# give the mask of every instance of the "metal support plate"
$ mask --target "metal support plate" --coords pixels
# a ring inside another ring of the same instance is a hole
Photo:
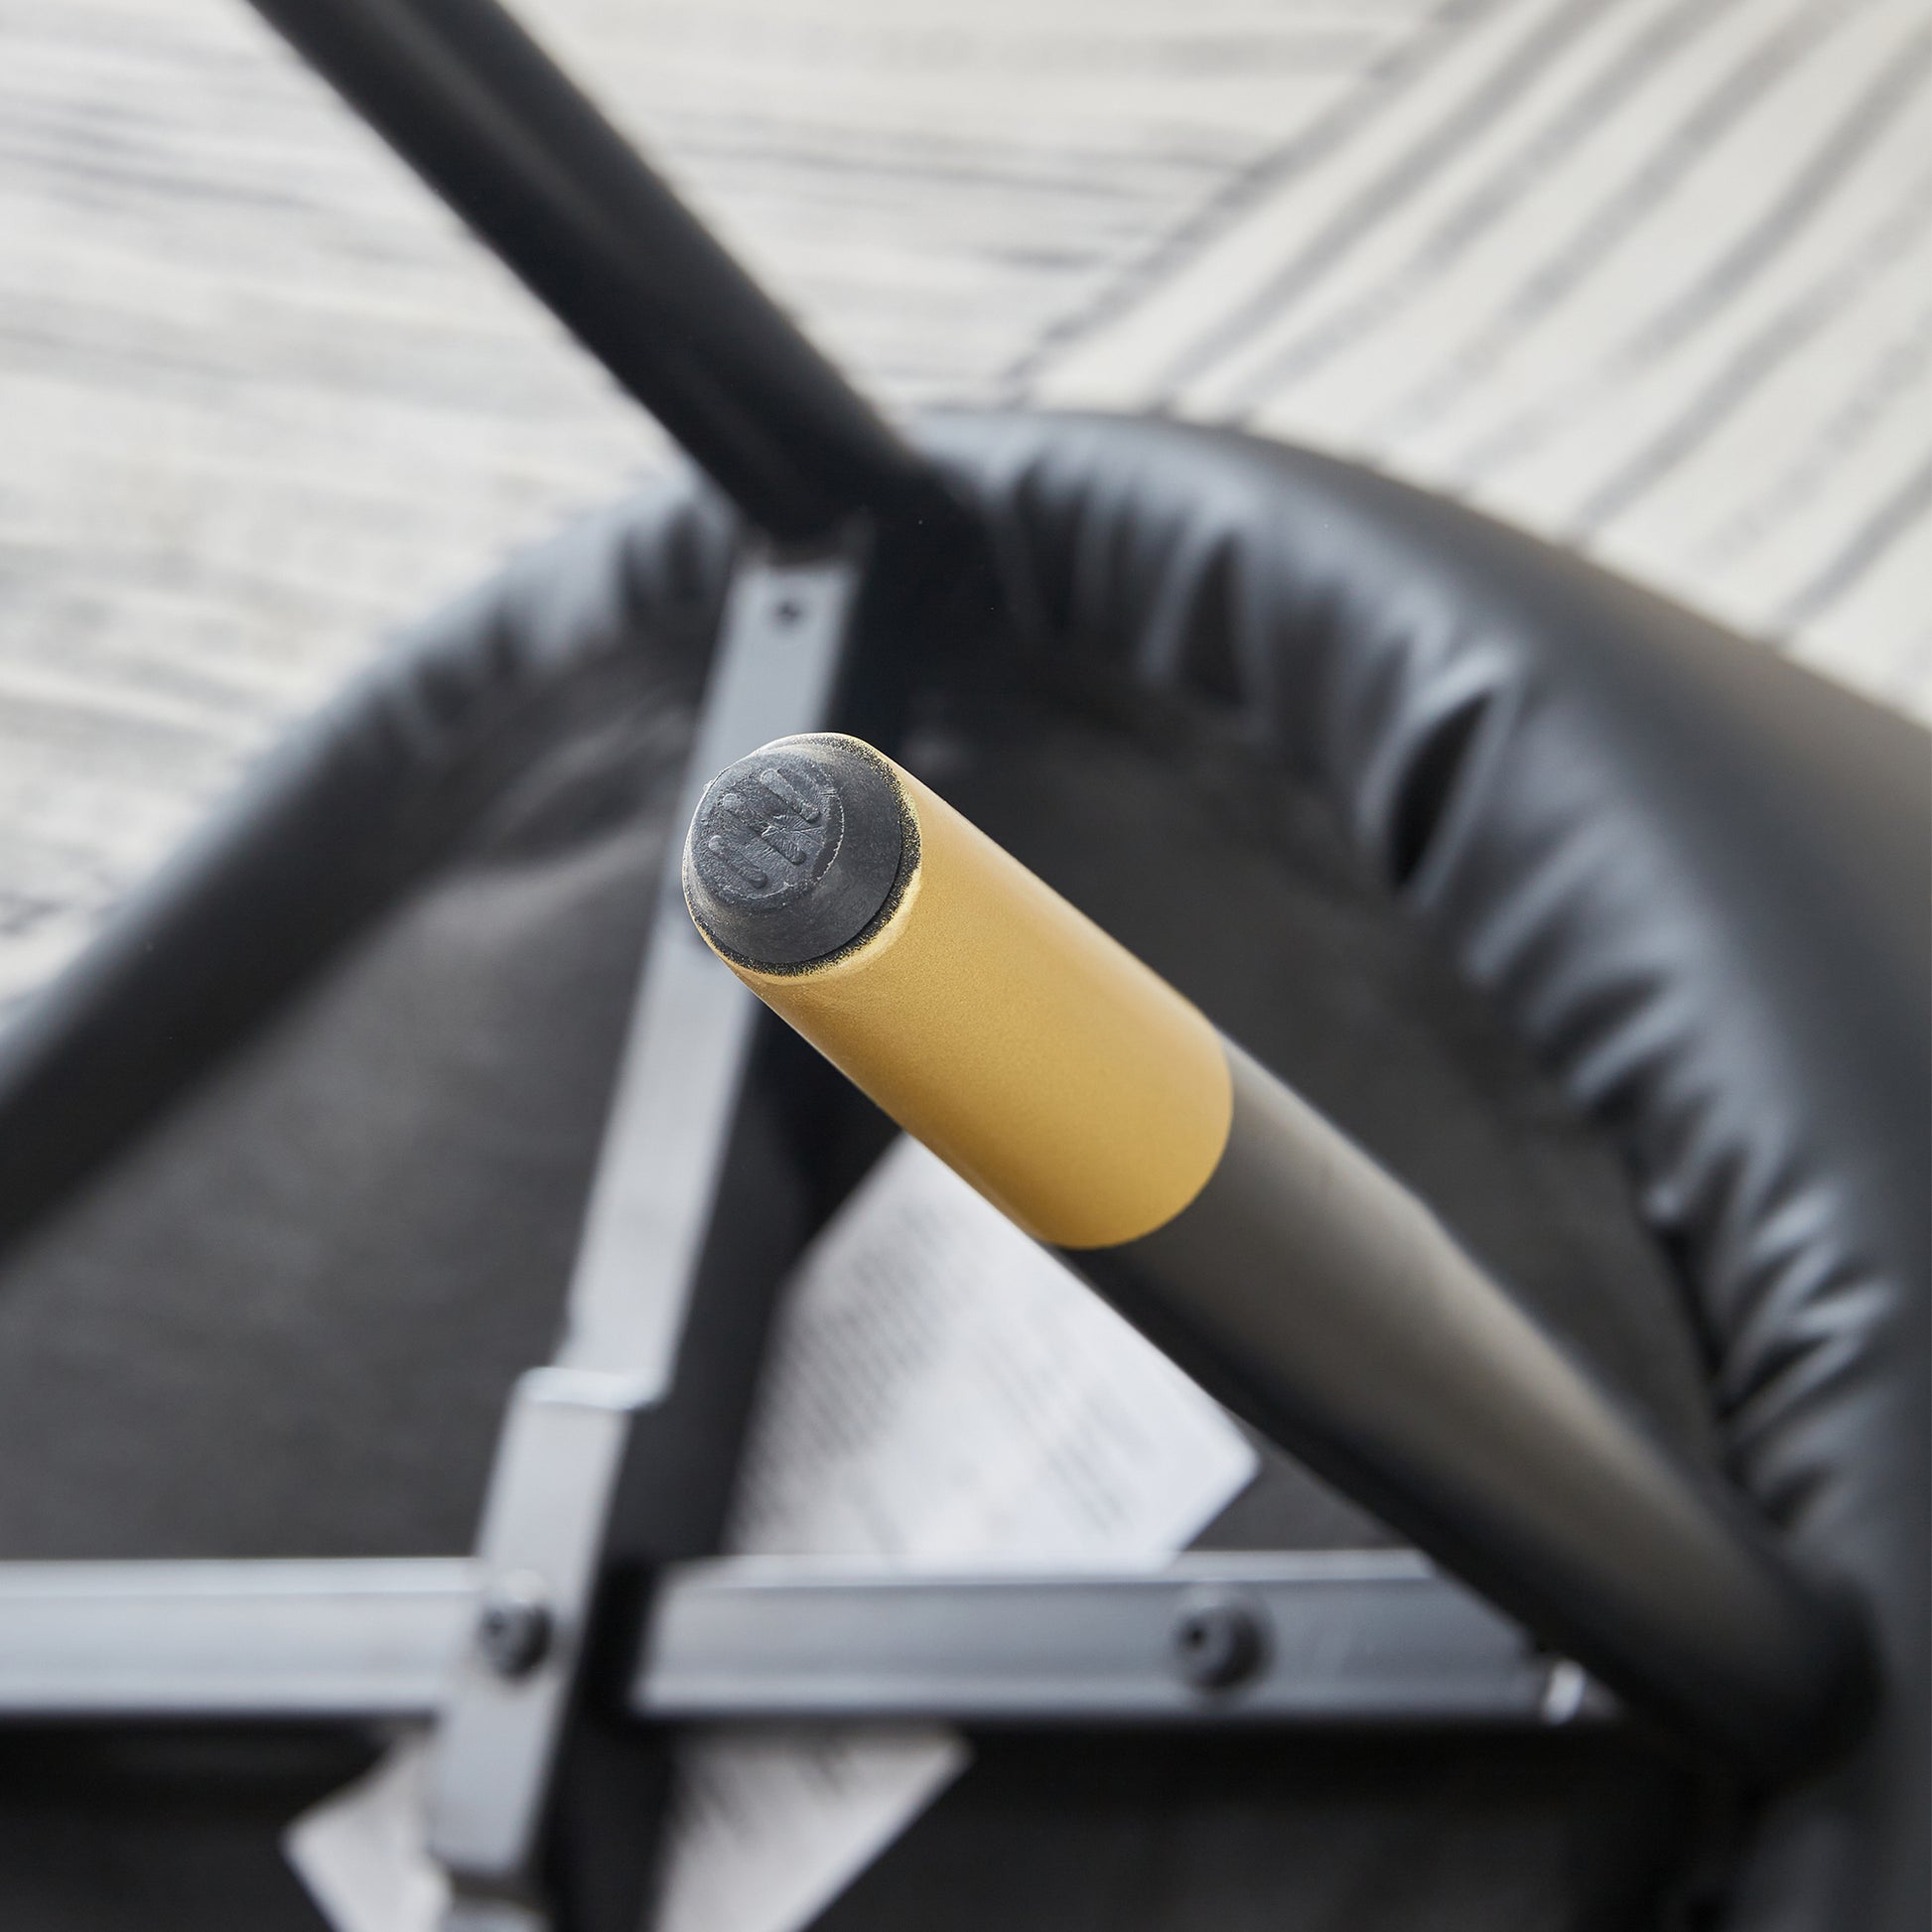
[[[1047,1725],[1545,1725],[1605,1717],[1614,1707],[1573,1665],[1535,1651],[1520,1629],[1411,1552],[1187,1555],[1159,1570],[1068,1575],[929,1574],[819,1559],[710,1560],[667,1566],[644,1621],[628,1706],[646,1724],[915,1719]],[[484,1595],[482,1565],[463,1560],[0,1565],[0,1720],[426,1719],[442,1708],[460,1671],[481,1670],[471,1636]],[[560,1484],[600,1452],[594,1407],[551,1404],[548,1470]],[[488,1751],[501,1709],[481,1695],[465,1703],[465,1750]],[[448,1825],[493,1845],[506,1819],[487,1810],[452,1813]],[[559,1576],[586,1560],[561,1543],[548,1554]],[[529,1791],[504,1791],[509,1821],[528,1811]],[[531,1678],[554,1667],[540,1651],[526,1663]]]
[[[471,1559],[423,1560],[0,1564],[0,1720],[428,1719],[442,1707],[474,1615],[480,1572]]]
[[[712,774],[773,738],[826,728],[862,574],[856,557],[836,550],[799,560],[755,560],[739,571],[728,597],[716,662],[685,771],[630,1030],[573,1276],[558,1365],[633,1376],[648,1400],[668,1388],[689,1307],[690,1288],[715,1200],[726,1133],[759,1009],[756,1002],[710,953],[684,909],[680,872],[682,835]]]
[[[1186,1556],[1162,1571],[1065,1576],[916,1576],[812,1560],[750,1559],[681,1565],[660,1588],[630,1696],[634,1712],[658,1720],[942,1719],[968,1725],[1459,1725],[1539,1726],[1604,1716],[1612,1707],[1574,1664],[1537,1651],[1524,1631],[1411,1552]]]
[[[451,1867],[509,1883],[531,1868],[550,1774],[601,1556],[626,1430],[638,1401],[638,1385],[624,1378],[549,1368],[524,1375],[512,1403],[481,1538],[482,1600],[534,1617],[539,1635],[522,1656],[493,1655],[480,1623],[460,1651],[439,1732],[431,1815],[431,1852]]]
[[[543,1842],[598,1584],[609,1559],[620,1488],[647,1415],[660,1423],[671,1399],[750,1061],[757,1003],[705,949],[682,905],[678,838],[711,772],[773,738],[827,724],[862,576],[857,548],[831,548],[796,560],[757,554],[734,577],[662,876],[633,1016],[592,1192],[555,1367],[522,1378],[497,1449],[480,1547],[487,1622],[462,1665],[436,1742],[430,1780],[430,1849],[453,1878],[452,1927],[542,1922]],[[675,1496],[659,1496],[659,1522],[625,1526],[653,1561],[693,1553],[688,1516]],[[677,1430],[657,1429],[651,1453],[688,1471],[729,1466],[733,1444],[663,1439]]]

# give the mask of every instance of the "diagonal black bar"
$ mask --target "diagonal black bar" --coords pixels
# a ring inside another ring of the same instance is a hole
[[[714,951],[785,1022],[1035,1239],[1052,1245],[1123,1314],[1230,1408],[1591,1673],[1634,1709],[1761,1780],[1797,1776],[1846,1746],[1870,1715],[1872,1675],[1861,1614],[1836,1587],[1802,1569],[1736,1496],[1680,1459],[1458,1245],[1428,1205],[1123,949],[914,778],[854,738],[818,734],[772,743],[726,767],[706,789],[684,847],[685,904]],[[807,862],[792,794],[841,825],[836,853]],[[741,845],[716,828],[737,814],[753,835]]]
[[[939,488],[921,462],[726,252],[495,0],[253,0],[253,4],[509,266],[619,381],[650,411],[757,523],[783,540],[818,538],[855,513],[917,514]]]

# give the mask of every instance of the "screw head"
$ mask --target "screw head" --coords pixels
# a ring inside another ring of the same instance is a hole
[[[525,1676],[539,1664],[550,1648],[554,1626],[542,1579],[530,1573],[520,1573],[497,1581],[486,1588],[479,1612],[475,1635],[478,1648],[488,1668],[506,1680]]]
[[[1183,1680],[1201,1691],[1228,1690],[1248,1680],[1262,1663],[1266,1648],[1264,1625],[1255,1607],[1238,1598],[1222,1595],[1204,1595],[1184,1600],[1175,1618],[1171,1640],[1173,1662]]]

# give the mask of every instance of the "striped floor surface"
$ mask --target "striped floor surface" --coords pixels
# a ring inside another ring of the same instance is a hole
[[[829,348],[893,405],[1011,399],[1156,409],[1251,425],[1362,457],[1579,544],[1896,705],[1932,717],[1932,26],[1922,0],[543,0],[520,11]],[[235,0],[0,0],[0,1007],[40,984],[259,748],[418,611],[668,455],[660,438]]]

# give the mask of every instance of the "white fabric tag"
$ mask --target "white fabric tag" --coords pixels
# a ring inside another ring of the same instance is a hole
[[[284,1834],[283,1851],[325,1918],[340,1932],[437,1932],[450,1893],[445,1873],[425,1853],[426,1739],[417,1735],[393,1746],[368,1773],[299,1816]]]

